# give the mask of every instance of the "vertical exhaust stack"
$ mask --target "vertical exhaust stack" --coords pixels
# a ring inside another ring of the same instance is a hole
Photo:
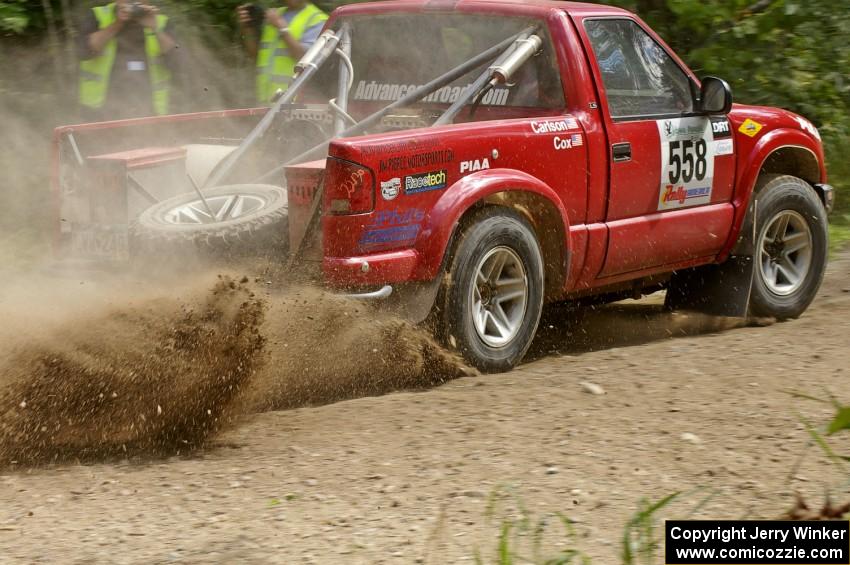
[[[490,83],[493,86],[500,83],[507,83],[515,72],[532,56],[540,50],[542,46],[542,41],[540,37],[536,35],[528,36],[530,37],[517,39],[514,44],[513,49],[509,51],[502,57],[489,67],[488,71],[492,77]]]
[[[539,51],[542,46],[542,41],[538,35],[528,35],[533,32],[534,27],[517,35],[490,67],[468,86],[453,104],[432,124],[437,126],[451,123],[464,106],[468,104],[472,99],[480,100],[485,93],[500,83],[506,83],[515,72],[532,56]]]
[[[327,30],[321,34],[313,44],[296,64],[294,77],[297,77],[306,69],[311,67],[317,71],[319,65],[316,61],[324,62],[334,50],[338,44],[339,38],[332,30]]]

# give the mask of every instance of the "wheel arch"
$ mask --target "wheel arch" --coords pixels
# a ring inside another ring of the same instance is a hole
[[[822,148],[811,138],[799,131],[793,130],[781,129],[772,131],[759,140],[752,150],[748,159],[740,165],[742,172],[739,176],[733,200],[736,211],[731,233],[717,260],[722,261],[746,248],[744,240],[751,227],[752,199],[758,191],[760,178],[764,175],[788,175],[800,178],[811,184],[823,203],[825,194],[814,185],[826,181],[826,173]]]
[[[797,145],[784,145],[774,149],[765,157],[759,170],[757,179],[765,174],[788,175],[798,177],[812,185],[820,183],[822,179],[820,164],[815,153],[809,148]]]
[[[422,230],[422,242],[427,242],[426,248],[421,250],[424,256],[436,259],[425,268],[433,269],[432,276],[437,276],[450,259],[460,233],[473,221],[480,210],[494,206],[503,207],[517,212],[529,222],[540,245],[544,263],[547,297],[555,297],[562,292],[570,257],[569,226],[566,209],[554,190],[538,179],[520,171],[495,169],[467,176],[447,190],[428,215]]]

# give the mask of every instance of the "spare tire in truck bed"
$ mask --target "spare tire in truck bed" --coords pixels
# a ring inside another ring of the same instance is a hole
[[[257,184],[241,184],[215,187],[203,190],[203,199],[195,192],[178,195],[153,205],[141,213],[130,229],[131,254],[138,256],[157,255],[171,251],[178,253],[189,249],[216,254],[267,254],[271,252],[288,253],[288,215],[286,190],[276,186]]]

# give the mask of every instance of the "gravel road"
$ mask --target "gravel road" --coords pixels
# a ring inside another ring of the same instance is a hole
[[[795,491],[818,505],[829,487],[836,500],[850,500],[847,478],[810,443],[800,417],[822,424],[831,416],[830,406],[788,395],[789,390],[850,400],[850,251],[832,261],[824,286],[812,308],[798,321],[747,328],[731,321],[662,311],[657,298],[615,304],[585,314],[580,324],[563,319],[568,313],[551,313],[527,363],[506,375],[462,377],[436,388],[254,415],[220,437],[213,446],[190,457],[84,465],[65,465],[0,473],[0,562],[75,563],[473,563],[476,551],[492,562],[502,521],[518,518],[520,504],[537,519],[558,511],[576,521],[574,538],[568,538],[551,519],[543,546],[550,553],[568,546],[584,550],[596,564],[617,564],[622,528],[644,497],[656,500],[676,491],[682,493],[659,517],[776,518],[793,504]],[[507,493],[488,511],[492,492]],[[518,542],[530,548],[528,535]]]

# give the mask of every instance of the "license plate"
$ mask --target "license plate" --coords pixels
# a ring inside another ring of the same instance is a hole
[[[125,261],[129,259],[128,235],[126,226],[104,226],[71,229],[71,252],[73,256],[80,258],[95,259],[115,261]]]

